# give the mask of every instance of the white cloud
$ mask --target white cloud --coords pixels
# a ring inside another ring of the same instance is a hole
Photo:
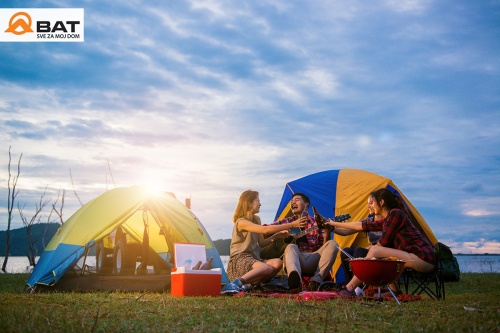
[[[393,10],[397,12],[408,12],[417,13],[425,11],[432,2],[429,0],[385,0],[386,5]]]
[[[463,215],[477,217],[485,216],[500,215],[500,197],[492,197],[480,198],[482,197],[475,198],[474,197],[465,199],[460,205],[461,211]]]
[[[215,238],[230,238],[232,210],[240,193],[249,187],[261,191],[264,221],[272,220],[285,183],[314,172],[345,167],[369,170],[391,178],[412,201],[431,215],[425,217],[435,223],[439,240],[453,226],[455,240],[499,239],[486,220],[499,214],[500,180],[497,170],[499,146],[497,80],[493,74],[499,71],[496,30],[485,22],[493,21],[490,3],[464,5],[460,10],[451,2],[409,1],[387,1],[385,7],[363,1],[242,3],[222,1],[153,4],[140,1],[109,5],[86,2],[86,42],[78,45],[48,44],[4,46],[0,55],[0,134],[5,159],[9,144],[16,153],[24,153],[22,184],[31,197],[48,183],[53,194],[60,188],[71,189],[69,170],[84,201],[91,199],[110,187],[109,162],[117,185],[158,182],[183,198],[192,194],[193,210]],[[80,205],[69,194],[67,215]],[[457,230],[468,230],[472,236],[465,236]],[[472,13],[465,18],[461,10]]]
[[[210,13],[215,19],[224,20],[231,18],[228,8],[234,3],[230,2],[226,2],[217,0],[208,0],[203,2],[195,1],[191,1],[191,7],[196,10],[204,10]]]
[[[500,241],[489,241],[481,240],[474,242],[455,242],[451,240],[443,240],[442,242],[450,247],[454,254],[481,254],[485,253],[494,254],[500,254]]]

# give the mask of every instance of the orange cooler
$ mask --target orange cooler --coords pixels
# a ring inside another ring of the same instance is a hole
[[[189,270],[184,267],[179,267],[171,271],[171,296],[219,296],[221,289],[221,280],[222,276],[221,269],[217,268],[209,270]]]

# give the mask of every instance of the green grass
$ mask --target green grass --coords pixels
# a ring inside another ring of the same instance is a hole
[[[435,301],[424,295],[421,300],[398,305],[393,301],[378,302],[370,301],[352,301],[339,299],[319,302],[299,302],[291,298],[229,297],[173,297],[168,294],[150,293],[99,292],[91,293],[38,293],[30,294],[22,293],[28,274],[0,274],[0,325],[2,332],[217,332],[500,332],[500,274],[490,273],[474,274],[461,274],[461,282],[446,283],[446,301]]]

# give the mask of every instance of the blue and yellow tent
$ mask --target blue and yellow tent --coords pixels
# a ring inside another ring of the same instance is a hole
[[[319,172],[287,183],[280,203],[277,212],[275,219],[280,219],[291,215],[290,201],[294,193],[300,192],[305,194],[311,199],[310,215],[312,215],[312,206],[316,207],[321,215],[327,218],[343,214],[351,214],[351,221],[360,221],[368,216],[367,204],[368,194],[380,188],[387,188],[401,196],[411,214],[412,221],[428,238],[432,244],[437,244],[437,239],[423,217],[391,180],[385,177],[366,171],[354,169],[342,169]],[[335,239],[341,248],[353,246],[368,246],[367,236],[363,232],[348,236],[335,235]],[[340,260],[336,260],[332,272],[336,274],[340,265]]]
[[[38,284],[51,286],[55,284],[69,268],[73,267],[86,252],[90,248],[102,240],[120,226],[137,242],[142,243],[144,232],[145,220],[149,227],[149,247],[168,263],[174,255],[174,242],[205,244],[207,258],[213,258],[212,267],[222,269],[224,282],[228,282],[220,256],[209,235],[197,217],[182,203],[172,195],[164,192],[153,192],[148,187],[138,186],[133,186],[124,188],[116,188],[108,191],[84,205],[63,224],[46,247],[27,282],[28,287],[33,287]]]

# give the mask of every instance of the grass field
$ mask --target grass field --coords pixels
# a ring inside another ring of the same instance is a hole
[[[78,293],[41,293],[29,294],[21,292],[29,275],[23,274],[0,274],[0,327],[2,332],[289,332],[500,332],[500,274],[490,273],[474,274],[461,274],[461,282],[446,283],[446,301],[435,301],[425,295],[419,300],[398,305],[393,301],[378,302],[372,301],[353,301],[340,299],[318,302],[299,302],[292,298],[230,297],[175,297],[161,293],[134,293],[112,292]]]

